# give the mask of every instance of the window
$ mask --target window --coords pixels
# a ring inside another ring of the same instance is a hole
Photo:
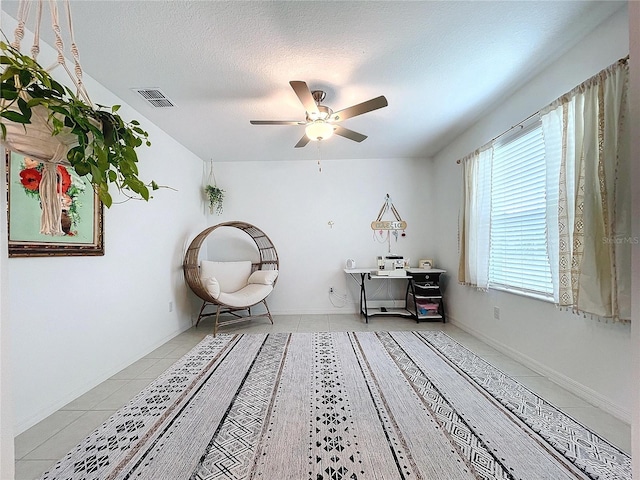
[[[491,181],[490,249],[489,262],[489,287],[553,298],[553,287],[547,247],[546,228],[546,213],[547,207],[545,153],[541,121],[537,119],[534,123],[494,146]]]
[[[631,244],[614,242],[614,238],[632,238],[630,201],[632,188],[629,172],[632,161],[629,148],[628,109],[628,57],[608,67],[522,122],[519,129],[497,137],[460,160],[463,167],[460,214],[458,231],[460,252],[458,270],[458,282],[483,290],[500,289],[551,301],[560,306],[570,306],[574,311],[625,321],[631,318]]]

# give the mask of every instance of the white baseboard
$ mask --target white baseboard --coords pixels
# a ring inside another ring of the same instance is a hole
[[[322,308],[312,309],[314,308],[298,309],[281,309],[269,307],[272,315],[330,315],[353,314],[358,314],[358,306],[347,305],[343,307]]]
[[[623,422],[630,424],[632,415],[630,411],[614,403],[608,398],[603,395],[565,375],[525,355],[509,346],[489,337],[467,325],[456,320],[455,318],[448,316],[447,318],[450,323],[476,337],[502,353],[517,361],[536,372],[546,377],[553,382],[591,404],[612,415]]]
[[[35,425],[44,419],[57,411],[69,403],[111,377],[136,361],[152,352],[157,348],[163,345],[170,340],[192,327],[191,323],[185,321],[174,331],[166,335],[147,347],[144,351],[135,353],[132,357],[126,359],[122,359],[118,365],[112,366],[101,372],[96,372],[96,376],[78,388],[57,399],[42,409],[27,418],[16,419],[14,426],[14,436],[17,436]]]

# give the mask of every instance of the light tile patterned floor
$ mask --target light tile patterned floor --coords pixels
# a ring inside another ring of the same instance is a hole
[[[78,398],[17,437],[15,441],[16,455],[16,480],[30,480],[38,478],[46,470],[159,375],[212,331],[211,321],[205,321],[197,328],[189,329]],[[410,319],[395,317],[375,317],[367,324],[356,314],[341,315],[297,315],[275,316],[273,326],[266,319],[247,323],[234,324],[223,328],[219,332],[256,333],[280,332],[359,331],[420,330],[442,330],[475,353],[520,382],[577,420],[598,433],[626,452],[630,452],[630,426],[592,405],[449,323],[429,322],[418,323]]]

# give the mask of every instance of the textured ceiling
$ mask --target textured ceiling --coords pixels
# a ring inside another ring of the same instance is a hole
[[[201,158],[222,161],[318,159],[374,158],[429,157],[478,120],[479,116],[513,92],[627,2],[619,1],[435,1],[353,2],[315,1],[71,1],[74,28],[84,70]],[[324,104],[336,110],[385,94],[390,106],[346,121],[341,125],[370,137],[360,144],[337,136],[322,143],[320,153],[314,141],[301,150],[292,148],[303,134],[303,126],[251,126],[249,120],[304,120],[304,110],[288,83],[291,79],[306,81],[310,87],[328,92]],[[164,109],[151,108],[131,89],[141,87],[157,87],[178,106]],[[2,9],[16,18],[17,0],[2,0]],[[52,36],[46,20],[41,37],[50,44]]]

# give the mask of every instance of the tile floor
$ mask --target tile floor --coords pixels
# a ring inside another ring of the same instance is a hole
[[[205,321],[197,328],[191,328],[168,342],[54,413],[15,438],[16,480],[29,480],[37,478],[115,412],[208,334],[212,331],[210,322]],[[298,315],[274,316],[274,325],[269,324],[267,319],[225,326],[220,332],[257,333],[278,332],[358,331],[413,330],[442,330],[475,353],[517,380],[577,420],[595,431],[626,452],[630,452],[630,426],[585,401],[449,323],[417,323],[410,319],[391,317],[372,318],[369,324],[364,323],[357,314],[341,315]]]

